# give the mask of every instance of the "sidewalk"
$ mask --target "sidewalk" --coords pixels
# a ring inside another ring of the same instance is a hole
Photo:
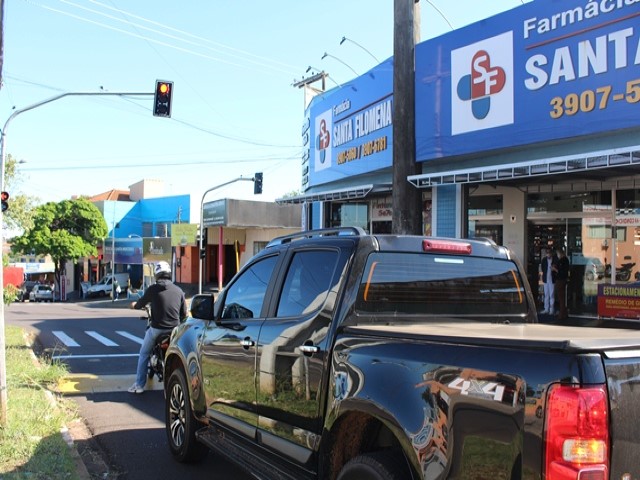
[[[139,298],[134,291],[130,295],[122,294],[115,300],[113,300],[109,297],[87,298],[84,299],[76,298],[68,300],[70,302],[84,305],[88,308],[130,308],[131,302],[135,301]],[[198,294],[198,284],[183,284],[177,283],[176,285],[184,291],[187,302],[189,304],[192,297]],[[202,294],[210,293],[217,294],[217,288],[212,284],[203,285]]]

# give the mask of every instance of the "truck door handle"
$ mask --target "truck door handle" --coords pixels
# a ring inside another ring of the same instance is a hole
[[[249,337],[245,337],[240,343],[244,349],[248,349],[251,347],[255,346],[255,341],[254,341]]]
[[[320,348],[317,346],[310,344],[304,344],[299,347],[300,351],[304,354],[309,356],[319,352]]]

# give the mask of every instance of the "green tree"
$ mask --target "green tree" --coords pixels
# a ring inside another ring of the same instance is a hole
[[[10,208],[4,212],[3,218],[5,226],[8,231],[21,232],[33,227],[33,218],[35,207],[39,200],[37,197],[29,196],[19,191],[20,187],[24,180],[24,178],[18,167],[22,160],[18,161],[12,155],[8,154],[5,159],[5,177],[4,190],[10,194],[9,204]]]
[[[95,205],[83,198],[71,200],[64,200],[58,203],[50,202],[36,207],[33,219],[33,226],[22,235],[13,239],[12,244],[12,252],[18,254],[27,254],[32,252],[37,255],[50,255],[55,265],[55,272],[56,284],[60,285],[60,276],[63,272],[67,261],[76,261],[80,258],[97,254],[97,246],[107,235],[108,231],[106,223],[101,213]]]

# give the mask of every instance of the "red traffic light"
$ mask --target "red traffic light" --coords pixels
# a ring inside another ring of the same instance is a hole
[[[8,202],[9,196],[8,192],[4,191],[2,191],[0,195],[1,205],[2,212],[6,211],[9,207]]]

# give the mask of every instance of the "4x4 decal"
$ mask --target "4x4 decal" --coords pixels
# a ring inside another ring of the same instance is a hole
[[[480,398],[484,398],[499,402],[502,402],[504,394],[505,386],[497,383],[481,380],[468,380],[458,377],[448,384],[449,388],[460,390],[461,394]]]

